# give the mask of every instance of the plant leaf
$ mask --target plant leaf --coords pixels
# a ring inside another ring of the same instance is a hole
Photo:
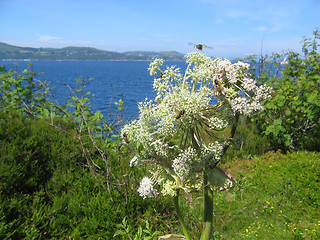
[[[206,170],[206,172],[208,176],[208,180],[211,185],[221,191],[224,190],[229,189],[236,186],[237,184],[236,179],[229,173],[221,168],[217,166],[216,167],[212,169],[212,168]]]

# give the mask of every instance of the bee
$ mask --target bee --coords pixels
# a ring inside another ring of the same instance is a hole
[[[195,44],[190,42],[189,45],[192,45],[197,49],[201,51],[203,50],[203,48],[213,49],[211,48],[213,47],[210,47],[204,44]]]
[[[224,88],[221,82],[217,80],[214,80],[214,87],[216,92],[221,93],[222,92]]]
[[[130,143],[129,142],[128,138],[127,133],[123,133],[123,137],[126,143]]]
[[[176,116],[176,119],[182,118],[180,117],[185,114],[185,110],[181,110],[181,112],[180,110]]]
[[[159,73],[161,74],[157,77],[161,79],[163,77],[163,73]]]

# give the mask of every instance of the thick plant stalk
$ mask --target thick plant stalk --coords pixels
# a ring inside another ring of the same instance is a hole
[[[182,215],[180,210],[179,201],[179,188],[176,193],[176,196],[174,198],[174,206],[179,220],[180,224],[182,227],[183,232],[186,239],[187,240],[191,240],[191,238],[189,232],[185,223]]]
[[[204,171],[204,182],[203,180],[204,186],[204,228],[202,232],[201,239],[202,240],[209,240],[211,235],[213,220],[213,200],[212,191],[208,183],[207,175]]]

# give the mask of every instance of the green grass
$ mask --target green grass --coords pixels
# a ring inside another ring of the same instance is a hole
[[[320,153],[302,152],[283,154],[270,152],[260,157],[249,159],[238,159],[228,164],[224,164],[224,168],[229,170],[238,180],[238,187],[224,192],[215,192],[214,203],[214,216],[213,239],[320,239]],[[196,205],[203,199],[199,198],[191,199],[185,205],[186,216],[192,228],[196,240],[201,228],[200,222],[202,216],[201,207]]]

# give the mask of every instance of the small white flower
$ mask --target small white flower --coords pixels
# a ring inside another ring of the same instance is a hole
[[[227,127],[228,123],[228,122],[215,116],[214,116],[209,119],[209,127],[212,129],[223,129]]]
[[[176,196],[177,192],[176,191],[176,186],[175,182],[168,180],[167,180],[162,184],[162,188],[163,187],[161,192],[164,196],[167,195],[172,196]]]
[[[234,186],[234,182],[232,182],[228,177],[225,181],[224,185],[219,188],[220,192],[221,191],[232,188]]]
[[[198,164],[197,163],[197,153],[195,149],[191,147],[186,148],[188,149],[182,150],[181,149],[181,153],[173,160],[172,168],[173,166],[174,171],[180,179],[185,180],[195,168]]]
[[[209,162],[212,161],[213,158],[214,162],[218,161],[221,159],[223,150],[223,145],[217,141],[214,142],[210,143],[209,144],[208,146],[204,145],[201,150],[201,155],[203,159],[205,162]]]
[[[250,78],[245,77],[243,80],[242,86],[244,89],[245,90],[249,92],[255,89],[256,87],[256,81]]]
[[[148,197],[149,198],[154,198],[158,196],[158,194],[157,190],[153,188],[153,183],[151,179],[147,177],[144,177],[141,181],[138,190],[140,196],[144,199]]]
[[[163,64],[163,59],[159,59],[157,58],[151,63],[150,64],[148,69],[149,71],[151,76],[155,75],[160,69],[160,68]]]
[[[131,160],[129,165],[131,166],[129,167],[134,167],[138,166],[139,162],[139,160],[140,160],[138,156],[134,156]]]
[[[238,112],[242,114],[248,113],[247,112],[248,100],[246,98],[242,97],[237,97],[231,100],[231,106],[234,112]]]

